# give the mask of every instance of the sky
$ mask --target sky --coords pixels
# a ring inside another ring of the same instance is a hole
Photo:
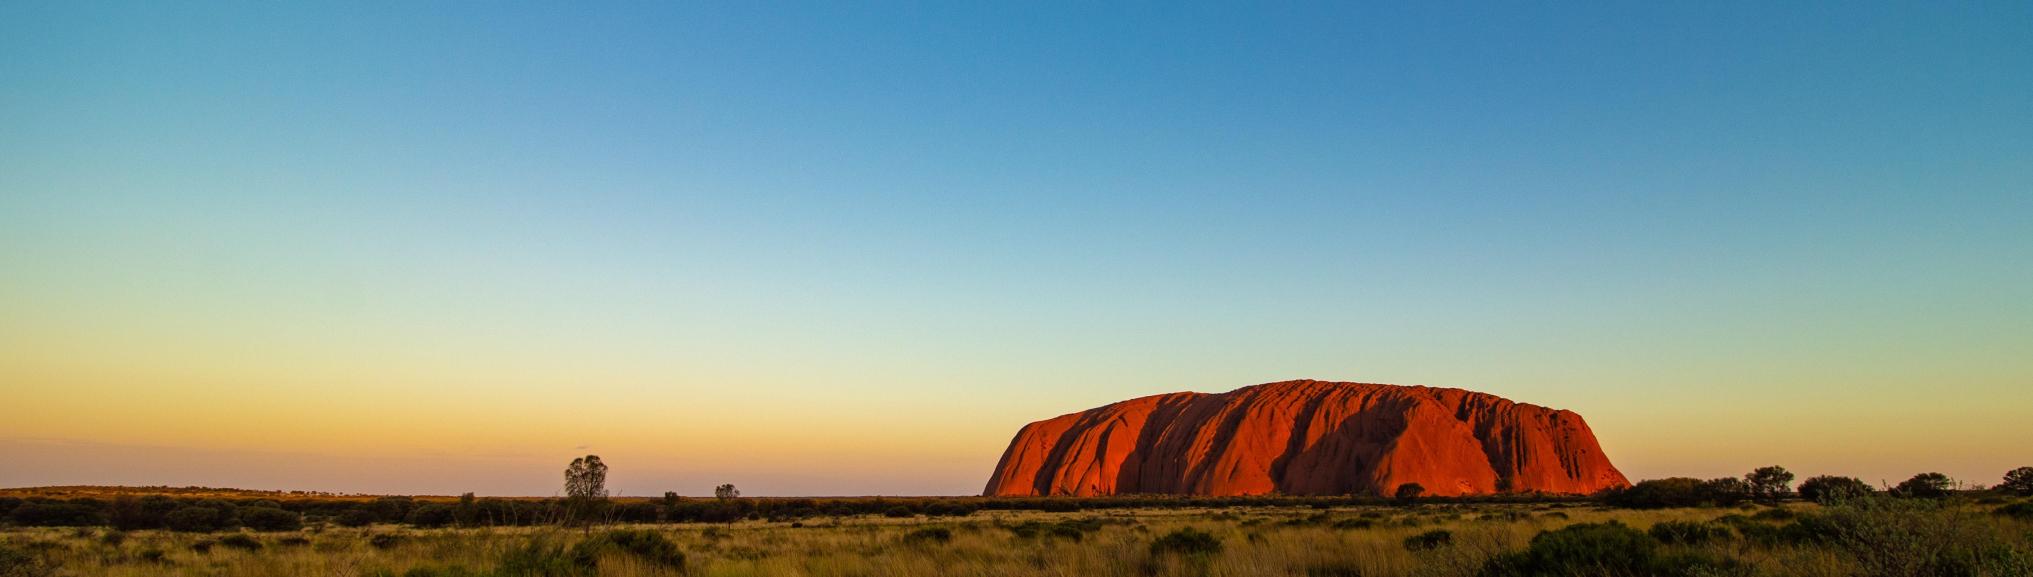
[[[976,494],[1022,424],[1133,397],[1303,378],[1461,387],[1583,414],[1613,461],[1631,478],[1737,475],[1761,465],[1895,482],[1925,470],[1990,484],[2033,452],[2033,110],[2033,3],[1292,3],[1269,6],[1186,3],[214,3],[5,1],[0,15],[0,485],[133,484],[424,494],[554,495],[573,456],[601,454],[618,495],[701,494],[729,482],[751,495]]]

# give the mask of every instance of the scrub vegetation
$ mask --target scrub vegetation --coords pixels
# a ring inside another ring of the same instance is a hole
[[[1875,491],[1858,483],[1820,478],[1810,499],[1796,493],[1776,471],[1760,470],[1760,484],[1666,478],[1586,499],[1299,498],[1295,497],[1042,499],[946,498],[762,499],[725,494],[709,499],[608,499],[582,475],[576,499],[376,498],[335,497],[236,499],[232,494],[121,496],[99,501],[7,497],[9,525],[0,529],[0,577],[324,575],[342,577],[944,576],[969,575],[1418,577],[1639,576],[2033,576],[2033,504],[2015,488]]]

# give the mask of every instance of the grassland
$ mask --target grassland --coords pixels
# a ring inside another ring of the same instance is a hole
[[[1584,575],[1644,574],[1837,576],[1858,575],[2026,575],[2033,550],[2033,522],[1994,512],[1999,505],[1959,502],[1824,509],[1804,502],[1777,507],[1628,510],[1569,503],[1390,506],[1131,509],[1079,512],[985,511],[962,517],[838,517],[786,522],[685,523],[588,527],[417,528],[393,525],[346,528],[319,523],[289,533],[179,533],[153,530],[120,532],[105,528],[14,528],[0,531],[0,545],[34,560],[3,575],[150,576],[328,576],[332,577],[568,575],[641,576],[1254,576],[1365,577],[1565,574]],[[1575,565],[1502,566],[1538,552],[1534,537],[1571,526],[1600,527],[1617,523],[1640,533],[1664,523],[1711,528],[1716,534],[1642,542],[1667,562],[1633,570],[1614,560],[1580,559]],[[648,533],[675,546],[683,561],[646,554],[639,548],[584,546],[604,542],[617,530]],[[1154,546],[1185,529],[1205,531],[1215,545]]]

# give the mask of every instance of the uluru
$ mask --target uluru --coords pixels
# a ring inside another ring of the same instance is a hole
[[[1303,380],[1254,385],[1219,394],[1184,392],[1142,397],[1031,423],[1017,432],[983,491],[990,496],[1097,496],[1130,494],[1251,495],[1392,495],[1401,485],[1417,483],[1426,495],[1453,496],[1516,493],[1586,494],[1630,484],[1611,463],[1581,415],[1462,389]]]

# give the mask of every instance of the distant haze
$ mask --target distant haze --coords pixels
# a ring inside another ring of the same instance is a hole
[[[977,493],[1022,424],[1133,397],[1303,378],[1461,387],[1584,414],[1612,461],[1631,478],[1737,475],[1763,464],[1895,482],[1923,470],[1987,484],[2033,460],[2033,264],[2033,3],[1780,5],[1202,7],[698,5],[15,2],[0,9],[0,236],[0,485],[157,484],[389,493],[554,495],[573,456],[601,454],[621,494],[705,493],[726,482],[753,496]]]

